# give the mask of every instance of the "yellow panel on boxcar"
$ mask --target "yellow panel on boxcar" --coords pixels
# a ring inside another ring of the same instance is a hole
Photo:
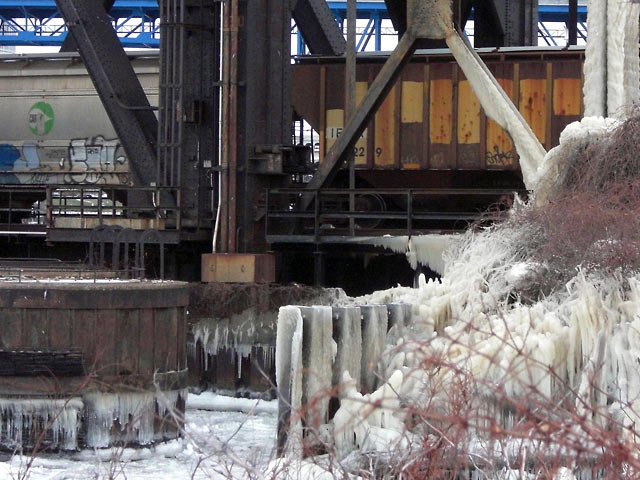
[[[330,148],[334,145],[337,139],[342,133],[344,125],[344,109],[330,109],[326,111],[325,150],[325,152],[328,152]]]
[[[451,79],[437,79],[430,82],[430,118],[429,122],[430,132],[430,142],[440,144],[450,144],[452,139],[453,88]]]
[[[555,78],[553,86],[553,103],[554,115],[571,116],[581,115],[582,83],[580,78]]]
[[[467,80],[463,80],[458,83],[458,98],[457,121],[457,135],[459,144],[476,144],[480,143],[480,111],[481,109],[479,101]]]
[[[402,90],[401,119],[402,123],[421,123],[423,120],[423,97],[424,93],[423,88],[423,82],[405,81],[402,84]]]
[[[506,131],[501,127],[495,121],[488,119],[487,126],[487,138],[486,145],[487,149],[486,156],[486,163],[488,168],[510,168],[515,166],[514,146],[510,137]],[[507,95],[512,99],[513,93],[513,81],[510,79],[498,79],[498,81]]]
[[[547,80],[543,78],[536,78],[534,79],[529,78],[520,80],[520,89],[519,110],[541,143],[545,145],[546,139],[546,124],[547,120],[546,113],[546,94]]]
[[[395,93],[397,87],[394,86],[391,90],[375,115],[375,153],[374,158],[375,166],[393,166],[395,163],[395,129],[396,97]]]

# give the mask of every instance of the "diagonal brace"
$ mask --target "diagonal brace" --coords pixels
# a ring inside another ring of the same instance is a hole
[[[133,180],[136,185],[148,186],[157,180],[156,144],[158,123],[140,83],[128,59],[112,26],[110,18],[103,6],[103,0],[56,0],[57,8],[63,16],[68,29],[78,47],[79,52],[105,109],[128,157]]]
[[[308,190],[312,191],[320,188],[333,179],[365,129],[372,116],[377,110],[394,84],[406,63],[411,57],[416,47],[416,38],[411,32],[407,32],[401,39],[396,48],[387,60],[340,136],[320,164],[318,169],[307,186]],[[305,210],[314,198],[312,194],[304,194],[300,200],[300,207]]]

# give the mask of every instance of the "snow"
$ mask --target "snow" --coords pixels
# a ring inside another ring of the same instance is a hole
[[[77,453],[51,454],[38,454],[28,469],[29,456],[7,455],[0,460],[0,478],[21,478],[20,475],[28,472],[30,480],[83,480],[89,478],[125,478],[129,480],[171,480],[187,478],[202,480],[219,480],[231,478],[248,478],[250,474],[257,478],[275,456],[275,441],[277,417],[275,410],[275,402],[261,402],[265,411],[248,413],[227,411],[208,411],[188,409],[185,418],[185,438],[142,449],[114,448],[93,451],[85,450]],[[231,404],[242,399],[218,398],[213,402],[209,393],[202,399],[196,396],[189,403],[204,404],[209,406]]]
[[[209,392],[203,392],[198,395],[189,395],[187,398],[187,409],[193,409],[223,412],[238,412],[256,414],[262,413],[269,414],[276,414],[278,409],[277,405],[277,401],[269,401],[240,398],[233,398]]]

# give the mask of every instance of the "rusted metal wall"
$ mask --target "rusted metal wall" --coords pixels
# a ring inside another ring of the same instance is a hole
[[[154,373],[183,372],[186,381],[185,322],[184,310],[188,301],[188,292],[185,284],[162,284],[131,282],[63,282],[34,284],[13,282],[0,282],[0,310],[1,314],[0,349],[5,352],[33,351],[44,352],[68,351],[79,352],[82,356],[86,374],[98,380],[101,384],[116,385],[125,384],[133,387],[153,390]],[[4,379],[0,378],[0,389],[4,384]],[[182,388],[186,385],[175,385]]]
[[[444,170],[518,170],[517,157],[510,135],[487,117],[463,73],[450,55],[442,53],[417,54],[406,67],[355,147],[356,166],[361,169]],[[484,61],[518,108],[546,149],[556,146],[564,126],[582,117],[582,50],[508,50],[480,54]],[[293,108],[320,133],[320,159],[324,156],[339,136],[344,126],[344,64],[328,58],[301,59],[293,68]],[[361,100],[381,68],[384,56],[359,57],[356,76],[356,103]]]
[[[179,437],[182,431],[187,387],[185,310],[188,300],[187,284],[106,280],[88,281],[81,279],[34,281],[32,275],[29,281],[0,281],[0,396],[3,406],[0,416],[0,450],[7,449],[42,447],[67,450],[82,448],[104,448],[115,445],[146,445]],[[36,406],[27,411],[16,407],[27,399],[36,399]],[[63,416],[62,427],[55,427],[48,412]]]

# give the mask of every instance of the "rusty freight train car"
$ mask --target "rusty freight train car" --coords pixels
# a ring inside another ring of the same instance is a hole
[[[374,188],[493,187],[521,187],[517,155],[509,135],[486,115],[463,73],[447,50],[418,51],[407,65],[354,148],[355,163],[359,180]],[[558,144],[560,134],[566,125],[581,118],[583,113],[582,94],[584,49],[573,47],[569,49],[511,48],[478,50],[479,54],[517,107],[547,150]],[[344,128],[344,61],[334,57],[298,57],[293,68],[293,105],[295,112],[319,133],[319,159],[323,157]],[[360,102],[387,58],[384,54],[358,55],[356,78],[356,102]]]

